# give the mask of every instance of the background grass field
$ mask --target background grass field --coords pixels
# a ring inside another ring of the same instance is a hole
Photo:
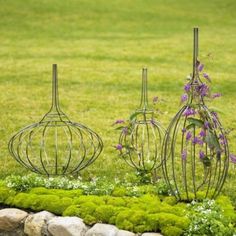
[[[236,128],[236,111],[235,107],[236,91],[236,20],[235,16],[236,0],[200,0],[196,1],[182,0],[116,0],[112,1],[104,0],[91,1],[81,0],[69,0],[65,1],[47,0],[38,1],[34,0],[0,0],[0,107],[1,111],[0,120],[0,177],[4,177],[10,174],[23,174],[27,172],[10,157],[7,148],[8,141],[13,133],[26,125],[40,120],[43,115],[48,111],[50,105],[51,85],[51,63],[57,63],[59,68],[59,90],[62,109],[72,120],[84,123],[96,131],[102,136],[105,146],[103,153],[95,163],[81,175],[117,177],[122,177],[125,173],[133,171],[126,166],[123,161],[119,159],[113,146],[117,143],[118,134],[111,125],[116,119],[127,118],[139,103],[140,81],[142,67],[147,67],[149,75],[149,99],[156,95],[164,100],[158,105],[163,112],[158,118],[166,126],[178,109],[180,97],[185,79],[192,69],[192,29],[195,25],[200,27],[200,57],[206,65],[206,70],[211,76],[213,83],[213,91],[221,91],[224,96],[210,104],[219,110],[222,122],[226,128]],[[236,152],[236,129],[230,133],[230,152]],[[211,59],[206,58],[211,53]]]

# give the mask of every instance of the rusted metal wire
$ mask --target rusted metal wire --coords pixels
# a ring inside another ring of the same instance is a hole
[[[126,162],[130,166],[135,168],[139,171],[145,172],[147,173],[154,169],[156,169],[161,166],[161,151],[162,143],[165,131],[160,122],[155,119],[155,110],[148,108],[148,101],[147,78],[147,69],[142,69],[142,82],[141,99],[139,108],[130,116],[129,123],[127,127],[123,127],[119,138],[119,142],[122,146],[122,149],[120,149],[120,153],[122,157]]]
[[[190,93],[186,104],[179,110],[170,123],[165,136],[162,153],[163,167],[164,177],[174,196],[179,200],[188,200],[202,198],[215,198],[220,192],[227,176],[229,161],[229,153],[226,135],[224,130],[215,112],[213,112],[205,105],[204,98],[198,90],[204,87],[202,80],[199,76],[198,65],[198,28],[194,28],[193,72],[192,76],[188,84]]]
[[[93,163],[100,154],[103,148],[103,143],[99,135],[86,126],[79,123],[72,122],[68,117],[61,109],[59,105],[58,85],[57,74],[57,65],[53,63],[52,97],[52,104],[50,110],[43,117],[40,122],[32,124],[22,129],[11,138],[8,145],[10,154],[22,165],[31,171],[49,176],[50,175],[63,175],[76,173]]]

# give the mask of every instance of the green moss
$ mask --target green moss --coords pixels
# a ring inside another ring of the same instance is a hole
[[[220,206],[223,211],[223,215],[229,219],[230,220],[236,223],[236,214],[234,210],[234,208],[230,199],[226,196],[220,196],[216,199],[216,203]]]
[[[95,212],[94,214],[97,220],[102,222],[105,223],[109,223],[110,218],[115,216],[118,212],[116,212],[116,208],[114,206],[110,205],[102,205],[97,207]]]
[[[149,231],[159,232],[158,231],[160,230],[160,226],[159,219],[157,214],[148,214],[147,217],[147,224],[148,224],[150,228]]]
[[[130,231],[133,231],[134,227],[133,223],[129,220],[131,215],[134,213],[132,210],[125,210],[127,211],[123,211],[118,214],[116,220],[116,225],[118,228]]]
[[[166,213],[158,213],[157,215],[156,213],[160,226],[161,230],[162,229],[168,226],[175,226],[182,229],[186,229],[189,226],[190,222],[190,220],[186,217],[182,217],[174,215],[176,214]]]
[[[30,195],[26,193],[20,193],[16,195],[12,202],[12,205],[16,207],[23,208],[30,208],[34,210],[35,210],[34,208],[33,199],[38,200],[38,202],[36,203],[40,204],[41,202],[39,198],[36,197],[38,196],[34,194]]]
[[[0,203],[6,203],[7,199],[10,198],[14,197],[16,194],[17,193],[13,190],[9,188],[1,186],[0,189]]]
[[[73,204],[73,200],[71,198],[67,197],[64,197],[60,199],[59,198],[58,202],[55,203],[55,207],[56,205],[58,209],[57,211],[61,213],[57,213],[61,215],[62,213],[63,215],[64,210],[68,208],[69,206]],[[57,212],[55,211],[54,211],[55,213]]]
[[[115,187],[112,193],[112,196],[119,197],[121,197],[126,196],[127,192],[126,188],[124,187]]]
[[[162,205],[161,203],[160,211],[158,212],[162,212],[174,214],[180,216],[184,216],[186,214],[185,210],[186,208],[184,204],[184,208],[182,205],[176,205],[172,206],[164,202],[163,203]]]
[[[34,188],[30,190],[30,193],[34,194],[45,195],[55,195],[61,197],[65,197],[74,198],[82,195],[83,194],[83,190],[79,189],[74,190],[70,190],[54,189],[49,189],[42,187],[37,187],[39,188]]]
[[[132,210],[126,210],[122,211],[117,215],[116,222],[117,227],[123,229],[132,231],[137,232],[143,232],[148,231],[148,226],[144,227],[146,223],[146,212],[144,211],[138,210],[140,211]],[[140,231],[141,229],[140,225],[141,227],[142,225],[142,231]]]
[[[157,232],[161,230],[162,231],[167,228],[170,227],[175,227],[172,229],[177,228],[182,230],[182,231],[188,227],[189,223],[190,223],[188,218],[186,217],[180,217],[173,214],[167,213],[157,213],[155,214],[151,214],[147,215],[147,219],[146,224],[148,230],[151,231]],[[167,235],[169,236],[169,234],[165,234],[163,235]]]
[[[74,199],[73,202],[74,205],[78,205],[82,204],[86,202],[91,202],[99,206],[100,205],[104,205],[105,203],[104,199],[102,199],[104,198],[99,196],[93,195],[83,195],[79,197]]]
[[[160,207],[161,203],[159,197],[156,195],[144,194],[146,195],[144,195],[138,199],[138,204],[139,204],[141,209],[147,211],[151,213],[159,212],[160,211]]]
[[[62,215],[65,216],[79,216],[79,210],[77,206],[78,205],[72,205],[67,208],[65,210]]]
[[[95,216],[95,211],[97,207],[97,206],[95,203],[91,202],[84,202],[79,205],[73,205],[69,206],[63,213],[63,216],[77,216],[83,219],[86,224],[91,225],[97,222],[97,220]]]
[[[189,191],[188,196],[188,198],[186,193],[179,194],[181,195],[180,196],[182,200],[188,202],[186,201],[191,202],[193,200],[201,201],[205,199],[206,199],[206,194],[207,192],[207,196],[210,200],[212,197],[212,195],[213,197],[215,193],[214,190],[209,190],[208,192],[204,191],[200,191],[196,192],[196,197],[195,194],[190,192]]]
[[[72,199],[67,197],[61,198],[55,195],[41,195],[22,193],[18,193],[15,197],[11,203],[11,205],[21,208],[28,208],[36,211],[45,210],[49,211],[56,214],[62,214],[65,209],[73,203]]]
[[[13,205],[14,197],[15,196],[11,196],[7,198],[4,202],[4,204],[9,205],[9,206]]]
[[[161,232],[163,235],[172,236],[178,236],[182,235],[184,231],[182,231],[184,230],[175,226],[169,226],[167,227],[163,227]]]
[[[172,206],[174,206],[177,202],[176,198],[173,196],[168,196],[164,198],[163,201],[164,202]]]
[[[36,188],[30,191],[30,193],[17,193],[5,187],[0,187],[0,198],[3,203],[22,208],[30,209],[37,211],[46,210],[59,215],[68,216],[77,216],[83,219],[86,224],[92,225],[98,222],[113,224],[122,229],[132,231],[136,233],[151,232],[161,232],[165,235],[172,236],[177,236],[182,234],[189,228],[190,220],[185,215],[190,212],[190,209],[186,207],[186,203],[180,203],[174,204],[175,200],[173,197],[165,197],[162,202],[157,195],[146,194],[141,197],[124,197],[85,195],[77,197],[76,192],[70,192],[67,194],[63,194],[67,190],[50,190],[43,188]],[[228,197],[221,196],[215,201],[223,211],[228,220],[217,223],[220,227],[221,223],[227,225],[231,222],[235,221],[236,218],[233,207]]]
[[[110,196],[105,199],[106,204],[116,206],[124,206],[122,207],[126,206],[126,202],[123,198],[119,197],[112,197]]]
[[[204,200],[206,197],[206,192],[204,191],[198,191],[196,194],[198,202],[200,200]],[[211,191],[208,191],[208,196],[211,197],[212,196]]]

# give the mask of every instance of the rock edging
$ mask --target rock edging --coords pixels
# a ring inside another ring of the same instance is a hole
[[[37,213],[28,213],[22,210],[14,208],[6,208],[1,210],[0,211],[0,236],[138,236],[138,234],[128,231],[118,229],[116,226],[107,224],[97,223],[93,227],[86,226],[81,218],[77,217],[64,217],[56,216],[51,213],[46,211],[42,211]],[[163,236],[158,233],[151,233],[144,233],[140,236]]]

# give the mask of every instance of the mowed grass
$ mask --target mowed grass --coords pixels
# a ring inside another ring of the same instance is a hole
[[[16,0],[0,1],[0,106],[1,110],[0,121],[0,177],[4,177],[10,174],[25,174],[27,171],[14,161],[8,152],[7,145],[12,134],[26,125],[39,121],[49,108],[51,100],[51,69],[53,63],[58,63],[60,101],[63,111],[74,121],[84,123],[100,134],[104,142],[104,150],[98,160],[86,170],[82,172],[82,176],[106,176],[112,179],[116,177],[122,178],[125,173],[133,172],[118,156],[114,148],[118,141],[119,135],[111,124],[117,119],[128,118],[130,114],[139,104],[141,77],[141,69],[147,66],[149,78],[149,92],[150,104],[153,96],[158,96],[164,100],[158,106],[164,112],[158,118],[166,127],[179,108],[179,103],[185,78],[192,71],[192,29],[195,25],[200,27],[200,57],[206,65],[205,69],[211,76],[213,83],[212,88],[215,92],[219,91],[223,94],[222,98],[208,105],[217,108],[220,112],[221,121],[226,128],[236,128],[236,111],[235,107],[236,93],[236,20],[235,16],[236,4],[234,0],[217,1],[203,0],[194,1],[184,0],[145,0],[120,0],[110,1],[106,0],[88,1],[69,0],[65,1],[47,0],[40,1],[32,0],[20,1]],[[230,133],[230,152],[236,152],[236,130]],[[211,53],[211,59],[206,58]]]

